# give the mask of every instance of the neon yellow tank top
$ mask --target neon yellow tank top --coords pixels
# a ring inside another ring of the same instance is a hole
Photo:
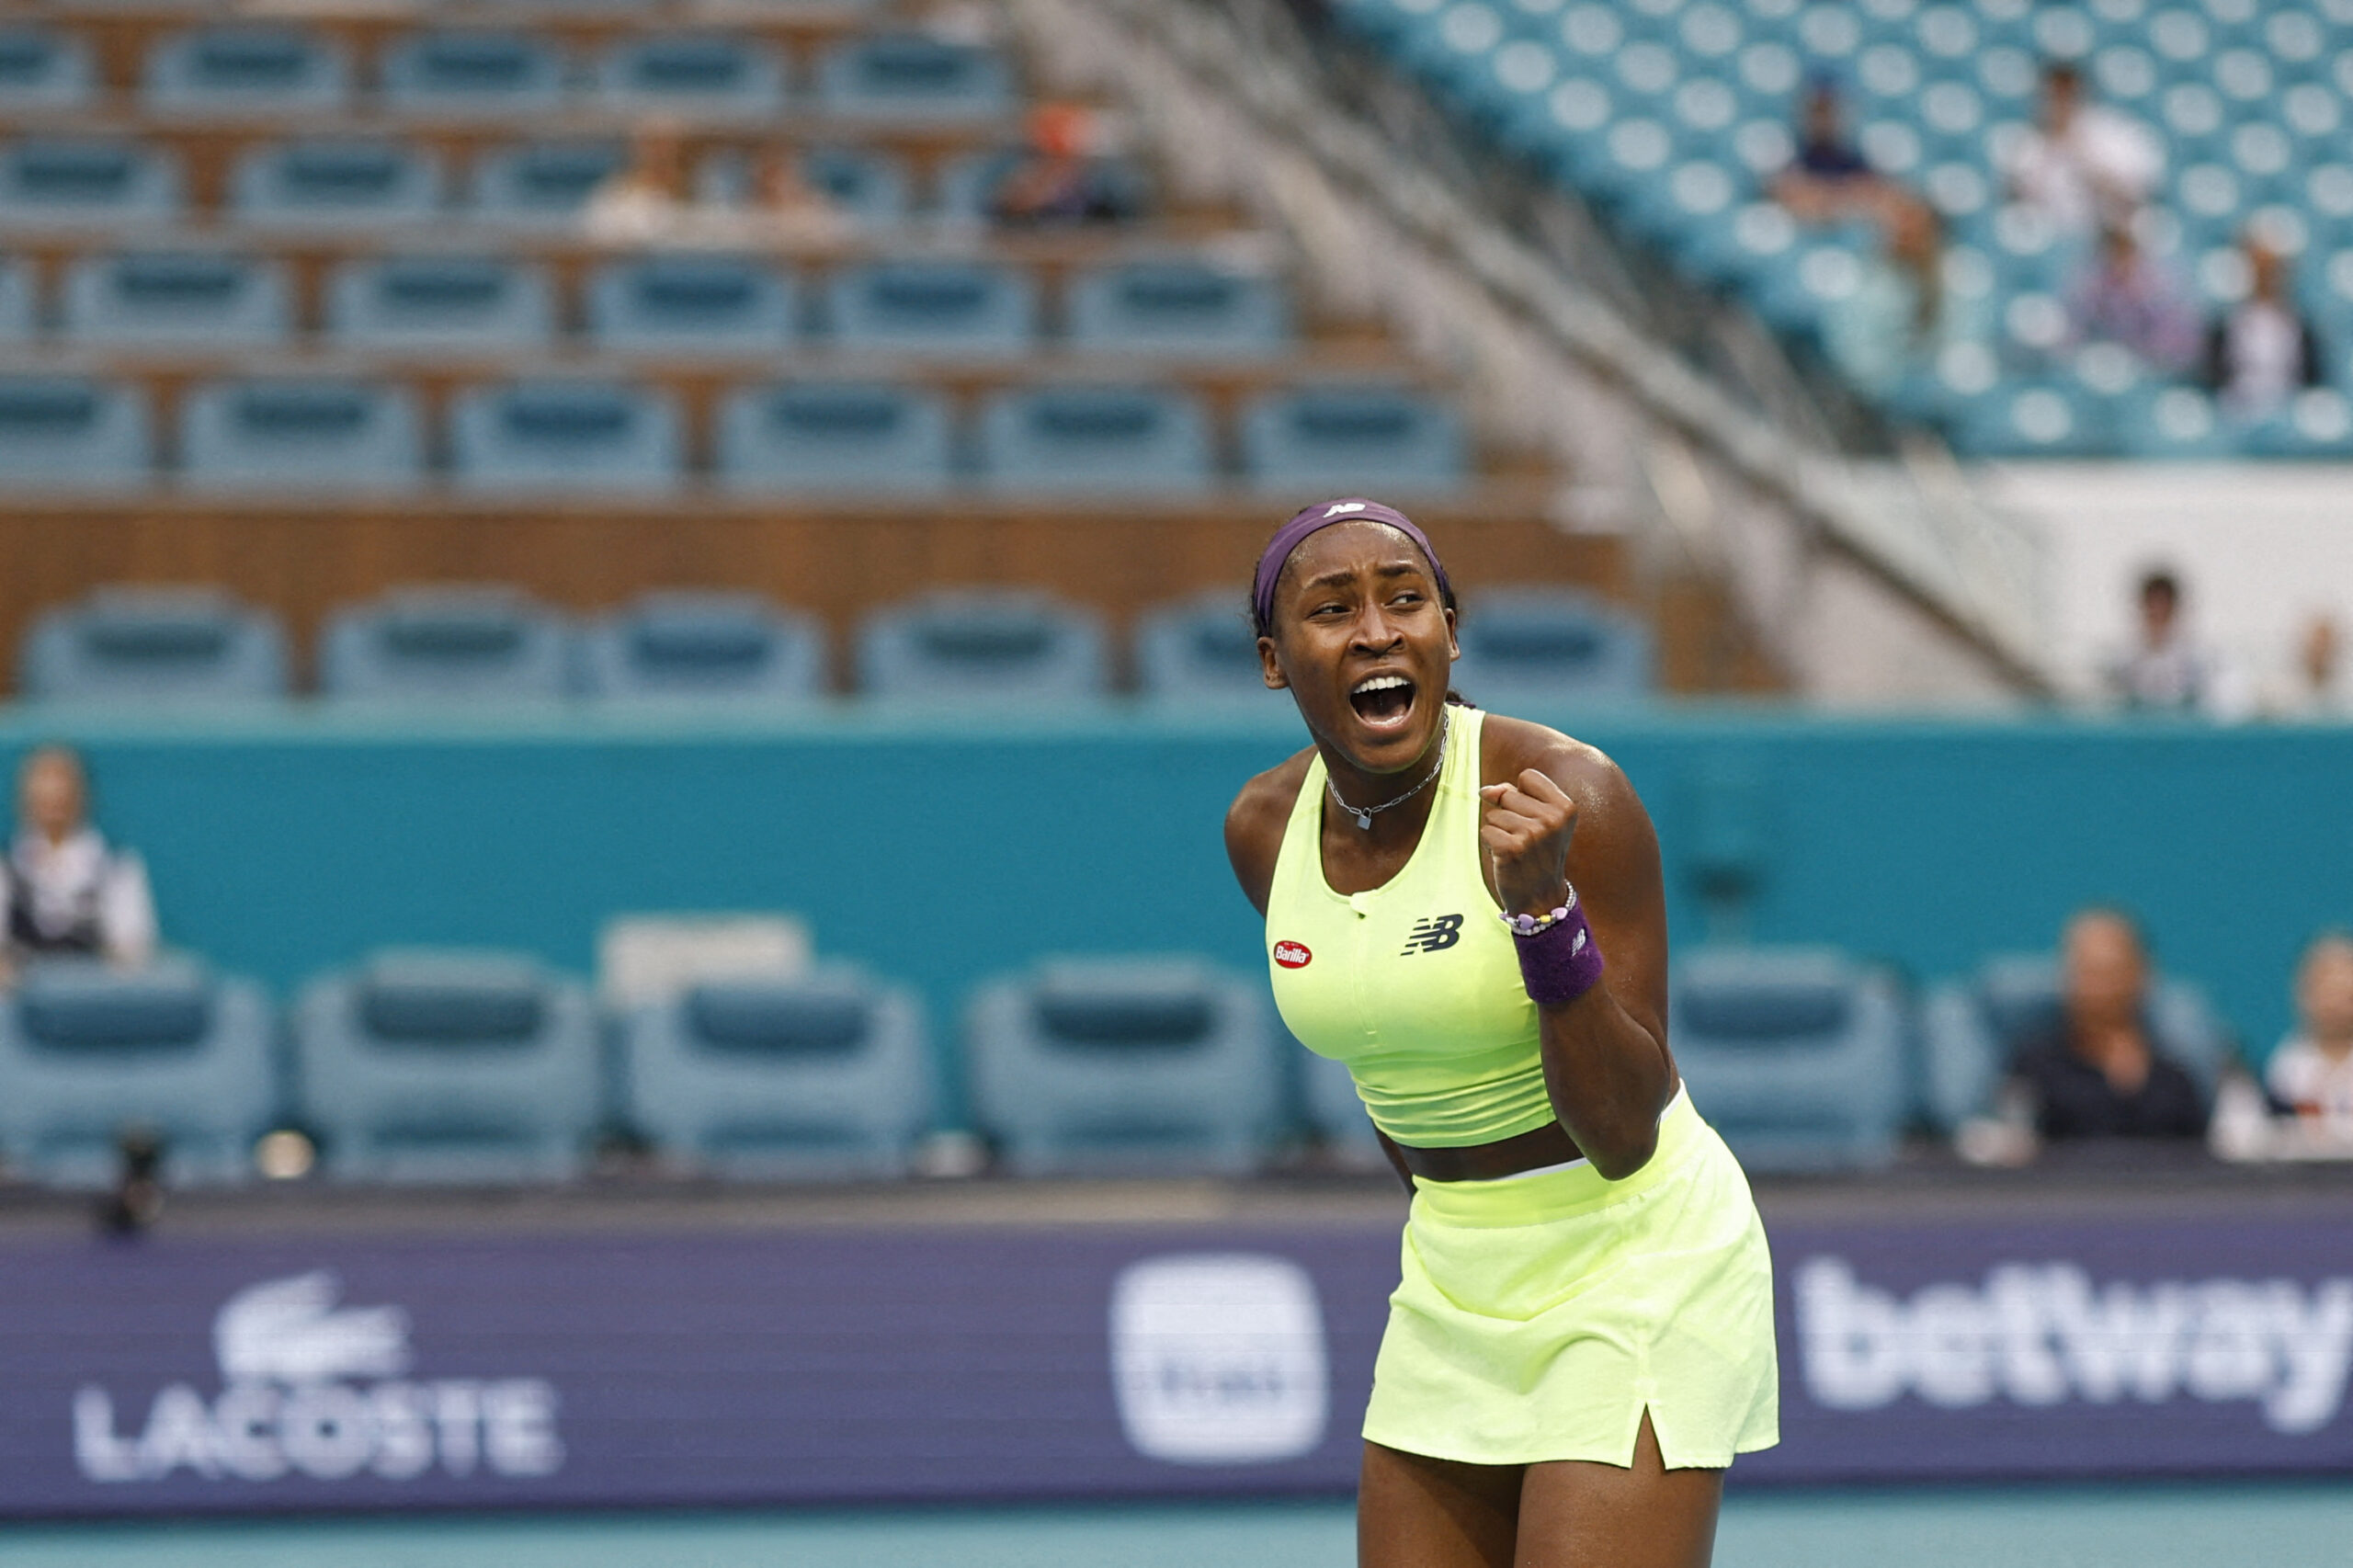
[[[1450,730],[1434,805],[1419,843],[1404,867],[1382,887],[1346,896],[1332,890],[1323,872],[1321,834],[1327,773],[1320,755],[1312,760],[1286,827],[1268,898],[1267,926],[1272,988],[1283,1021],[1310,1050],[1347,1064],[1374,1123],[1401,1143],[1424,1147],[1465,1146],[1510,1137],[1554,1120],[1542,1076],[1537,1008],[1525,991],[1513,942],[1483,877],[1479,789],[1483,712],[1449,706]]]

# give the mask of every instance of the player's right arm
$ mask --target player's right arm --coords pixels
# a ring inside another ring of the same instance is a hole
[[[1303,751],[1247,782],[1231,805],[1225,819],[1225,841],[1230,861],[1244,895],[1262,916],[1266,914],[1275,869],[1288,819],[1304,778],[1311,750]]]

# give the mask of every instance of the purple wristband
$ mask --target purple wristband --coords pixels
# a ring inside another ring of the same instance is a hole
[[[1525,987],[1531,999],[1540,1006],[1557,1006],[1574,1001],[1599,983],[1605,966],[1581,903],[1572,906],[1566,916],[1529,936],[1514,937]]]

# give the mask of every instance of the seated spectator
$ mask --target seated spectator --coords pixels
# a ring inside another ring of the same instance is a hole
[[[2300,964],[2294,987],[2300,1027],[2275,1051],[2266,1071],[2266,1085],[2275,1101],[2292,1111],[2305,1126],[2328,1140],[2353,1145],[2353,935],[2332,930],[2310,944]]]
[[[141,964],[152,957],[156,944],[156,921],[144,864],[135,852],[111,847],[87,819],[88,786],[83,764],[74,750],[47,745],[28,756],[18,774],[18,830],[0,874],[0,891],[5,891],[7,927],[7,974],[22,960],[62,956],[102,957],[119,964]]]
[[[601,182],[589,197],[581,219],[587,238],[597,244],[620,247],[655,245],[677,240],[691,212],[686,187],[684,142],[676,128],[665,120],[650,120],[640,125],[632,143],[631,161]]]
[[[1935,209],[1913,197],[1892,195],[1881,206],[1883,245],[1879,255],[1867,261],[1859,286],[1824,315],[1824,350],[1852,385],[1875,398],[1893,392],[1909,370],[1933,363],[1946,346],[1975,336],[1981,326],[1944,285],[1945,234]]]
[[[1803,97],[1797,131],[1797,148],[1789,165],[1777,176],[1772,190],[1777,200],[1802,222],[1831,222],[1859,211],[1872,211],[1884,195],[1885,185],[1847,135],[1838,87],[1833,79],[1816,78]]]
[[[2353,683],[2348,683],[2344,667],[2342,637],[2336,619],[2325,612],[2313,616],[2298,637],[2290,670],[2267,700],[2266,710],[2274,718],[2340,722],[2353,717]]]
[[[2270,245],[2251,234],[2242,244],[2249,278],[2248,294],[2212,324],[2206,337],[2203,378],[2226,411],[2241,418],[2258,418],[2283,406],[2297,392],[2322,381],[2322,355],[2315,334],[2294,302],[2289,284],[2287,260]]]
[[[2110,662],[2105,673],[2111,691],[2127,709],[2154,712],[2219,713],[2230,705],[2219,660],[2192,638],[2182,620],[2180,583],[2171,571],[2158,567],[2143,574],[2137,592],[2138,622],[2136,642],[2129,651]]]
[[[2116,111],[2086,101],[2083,82],[2075,66],[2053,62],[2043,70],[2041,108],[2038,126],[2020,142],[2006,173],[2014,198],[2044,212],[2061,232],[2080,234],[2129,223],[2148,199],[2165,170],[2163,147],[2144,126]]]
[[[2204,1134],[2207,1111],[2194,1079],[2156,1047],[2144,1011],[2148,977],[2144,946],[2136,924],[2120,911],[2095,908],[2075,915],[2063,934],[2062,1017],[2050,1033],[2022,1041],[2010,1065],[2011,1073],[2034,1096],[2036,1131],[2046,1142],[2109,1137],[2195,1139]]]
[[[1047,102],[1037,107],[1029,117],[1026,142],[1016,162],[987,195],[985,205],[990,219],[1003,225],[1037,227],[1131,220],[1139,215],[1131,195],[1103,152],[1104,130],[1096,114],[1082,105]]]
[[[2102,229],[2095,258],[2077,278],[2069,294],[2069,319],[2075,342],[2109,342],[2121,346],[2155,370],[2170,375],[2188,369],[2198,352],[2200,327],[2187,294],[2167,268],[2147,255],[2128,225],[2115,224]]]
[[[763,152],[754,169],[749,188],[749,215],[754,239],[788,247],[838,244],[849,238],[855,226],[828,193],[807,180],[799,155],[790,147],[770,147]]]

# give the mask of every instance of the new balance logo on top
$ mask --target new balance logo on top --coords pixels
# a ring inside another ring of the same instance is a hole
[[[1412,928],[1401,956],[1440,951],[1458,944],[1464,917],[1461,914],[1450,914],[1423,919]]]
[[[1346,514],[1366,510],[1368,503],[1360,501],[1346,501],[1335,503],[1327,507],[1324,516],[1326,519]]]

